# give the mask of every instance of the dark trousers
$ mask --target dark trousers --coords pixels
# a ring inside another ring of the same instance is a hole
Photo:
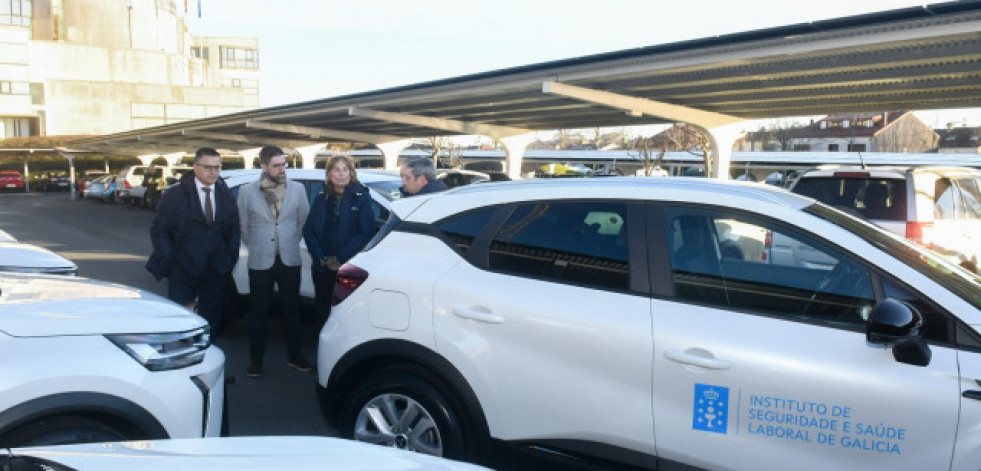
[[[315,310],[318,323],[323,323],[329,316],[331,309],[331,303],[336,277],[336,272],[332,271],[323,272],[311,270],[312,280],[315,291]]]
[[[265,270],[249,270],[249,282],[252,302],[249,315],[250,353],[252,362],[261,362],[265,352],[267,340],[267,323],[268,311],[274,295],[274,284],[279,287],[279,297],[284,320],[284,332],[288,353],[291,359],[301,357],[301,346],[299,290],[301,278],[301,266],[285,266],[277,255],[272,267]]]
[[[207,320],[211,326],[214,335],[222,328],[224,305],[224,297],[228,276],[213,274],[195,276],[187,273],[180,265],[175,263],[172,267],[168,276],[168,298],[182,305],[186,305],[196,302],[197,314]]]

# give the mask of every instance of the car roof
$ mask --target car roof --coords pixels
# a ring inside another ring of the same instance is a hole
[[[627,201],[650,200],[706,203],[746,208],[757,208],[762,205],[799,209],[814,204],[814,199],[791,193],[781,188],[746,182],[725,181],[713,179],[681,177],[650,178],[628,177],[605,177],[599,178],[565,179],[532,179],[515,181],[493,182],[458,187],[441,193],[411,197],[393,202],[392,209],[400,218],[423,222],[432,222],[472,208],[523,201],[594,199],[610,199]]]
[[[912,166],[908,167],[888,166],[863,167],[859,166],[829,166],[806,170],[800,175],[799,179],[827,178],[836,176],[836,174],[850,174],[849,177],[855,178],[864,173],[868,173],[868,178],[886,178],[905,179],[907,174],[929,172],[953,175],[981,175],[981,171],[968,167],[923,166]]]
[[[235,169],[233,170],[223,171],[221,175],[229,186],[236,186],[256,180],[261,173],[261,169]],[[363,183],[369,183],[377,181],[391,181],[400,180],[398,174],[390,171],[378,170],[358,170],[358,179]],[[287,176],[292,180],[323,180],[326,172],[322,169],[287,169]]]

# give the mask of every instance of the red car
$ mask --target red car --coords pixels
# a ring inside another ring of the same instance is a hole
[[[25,191],[26,187],[25,182],[20,173],[16,171],[0,171],[0,190],[7,191]]]

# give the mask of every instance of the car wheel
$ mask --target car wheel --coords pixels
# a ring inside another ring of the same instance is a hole
[[[88,418],[76,416],[57,416],[30,422],[0,437],[0,446],[7,447],[20,447],[115,441],[124,441],[139,437],[129,437],[125,434],[101,422]]]
[[[476,456],[468,456],[462,417],[457,407],[449,400],[450,396],[419,375],[405,370],[389,369],[369,377],[360,383],[351,393],[340,417],[339,433],[350,439],[432,455],[464,460],[473,460]]]

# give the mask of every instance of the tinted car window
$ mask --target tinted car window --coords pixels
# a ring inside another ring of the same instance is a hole
[[[897,221],[904,221],[906,217],[906,189],[905,180],[881,178],[828,177],[826,178],[805,178],[798,181],[792,191],[815,199],[837,209],[870,219]]]
[[[963,207],[964,209],[962,217],[968,219],[981,219],[981,192],[977,179],[957,179],[956,183],[963,198]]]
[[[629,288],[629,272],[627,246],[627,204],[611,202],[577,202],[573,203],[540,203],[519,205],[491,241],[489,264],[491,269],[557,281],[595,287],[625,290]]]
[[[436,224],[437,228],[453,243],[456,248],[465,253],[469,250],[474,240],[479,234],[488,220],[497,210],[497,208],[487,208],[454,216]]]
[[[665,212],[667,237],[675,294],[680,299],[724,307],[750,310],[785,317],[833,324],[862,325],[875,300],[869,273],[864,267],[822,244],[787,229],[726,212],[688,208],[668,208]],[[775,253],[775,247],[780,247],[785,253]]]
[[[398,199],[402,196],[400,191],[401,183],[399,180],[381,180],[376,182],[365,183],[365,185],[377,192],[388,200],[393,201]]]
[[[937,180],[935,184],[934,217],[939,220],[952,220],[957,218],[959,202],[959,196],[955,187],[950,179],[942,178]]]

